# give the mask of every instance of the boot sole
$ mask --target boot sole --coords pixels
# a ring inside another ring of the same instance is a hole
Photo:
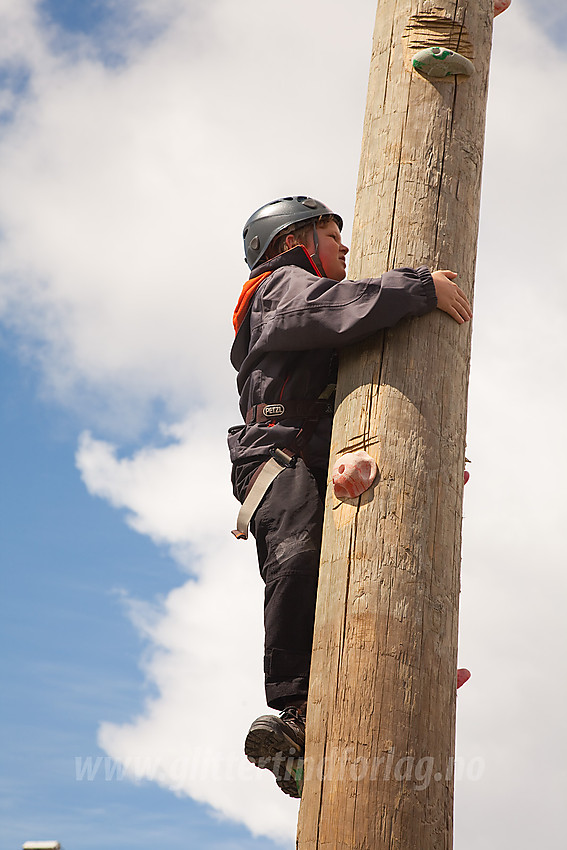
[[[248,760],[261,769],[268,769],[274,774],[278,787],[289,796],[296,798],[301,796],[303,762],[303,747],[301,743],[287,735],[282,728],[282,724],[274,716],[266,716],[257,719],[252,725],[246,738],[244,750]]]

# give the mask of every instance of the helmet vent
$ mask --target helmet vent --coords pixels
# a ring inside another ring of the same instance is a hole
[[[258,236],[257,235],[251,240],[250,244],[250,248],[253,250],[258,250],[260,246],[260,241]]]
[[[311,198],[307,198],[302,201],[303,205],[311,209],[313,209],[317,208],[317,202]]]

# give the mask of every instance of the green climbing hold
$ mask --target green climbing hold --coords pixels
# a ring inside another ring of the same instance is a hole
[[[304,768],[303,759],[301,759],[299,764],[293,772],[295,781],[299,796],[301,797],[303,788],[304,772]]]
[[[413,57],[412,64],[414,69],[431,78],[441,79],[461,75],[470,76],[475,70],[473,63],[468,59],[460,54],[445,48],[437,47],[424,48]]]

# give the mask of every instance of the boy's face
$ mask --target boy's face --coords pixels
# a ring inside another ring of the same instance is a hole
[[[317,231],[319,243],[319,255],[325,275],[329,278],[341,282],[346,276],[346,256],[349,249],[342,242],[340,231],[335,221],[330,221],[317,226]],[[312,232],[304,240],[305,247],[310,254],[315,253],[315,247]],[[295,244],[295,239],[290,235],[288,248]]]
[[[324,272],[328,278],[338,281],[342,281],[346,275],[346,256],[349,249],[342,242],[341,233],[337,224],[335,221],[330,221],[323,224],[317,228],[319,243],[319,255]],[[314,245],[307,249],[314,252]],[[313,243],[312,235],[311,242]]]

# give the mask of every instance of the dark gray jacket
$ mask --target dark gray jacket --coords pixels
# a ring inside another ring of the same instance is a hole
[[[237,333],[231,352],[231,362],[238,371],[237,383],[243,419],[253,405],[317,399],[326,386],[336,378],[336,350],[365,338],[381,329],[393,326],[402,318],[424,315],[436,307],[437,302],[432,275],[426,267],[397,269],[386,273],[380,278],[338,282],[318,275],[305,249],[299,246],[264,264],[254,271],[254,275],[271,272],[259,285]],[[231,460],[235,464],[266,459],[272,446],[297,450],[295,440],[303,423],[299,418],[275,423],[240,425],[230,429],[228,438]],[[305,462],[313,468],[327,468],[332,418],[330,414],[321,418],[307,445],[302,448]]]

